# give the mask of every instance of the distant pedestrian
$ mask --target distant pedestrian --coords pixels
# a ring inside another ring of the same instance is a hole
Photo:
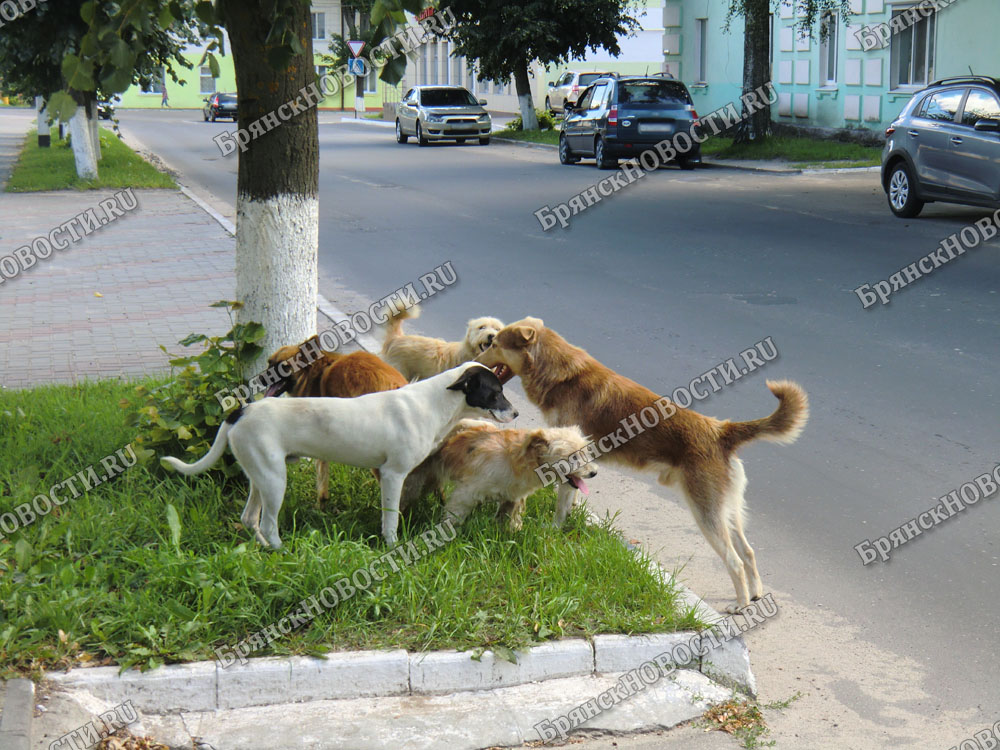
[[[164,81],[161,85],[162,98],[161,101],[161,107],[170,107],[168,99],[168,95],[167,88]]]

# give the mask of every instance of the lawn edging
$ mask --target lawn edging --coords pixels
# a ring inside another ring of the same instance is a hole
[[[509,687],[560,678],[625,673],[677,645],[700,637],[692,631],[637,636],[597,635],[590,639],[570,639],[548,642],[519,653],[516,665],[485,651],[477,661],[470,653],[451,650],[422,653],[397,650],[339,652],[320,658],[298,656],[253,658],[225,669],[215,661],[168,665],[144,672],[132,669],[120,672],[118,667],[82,668],[63,673],[47,672],[44,679],[63,690],[81,690],[112,705],[130,700],[140,711],[159,714],[180,711],[211,711],[326,700],[403,696],[426,696]],[[755,694],[755,680],[749,666],[749,655],[742,637],[737,637],[685,667],[685,671],[700,672],[711,679]]]

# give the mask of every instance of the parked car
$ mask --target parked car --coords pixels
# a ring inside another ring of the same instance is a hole
[[[223,93],[217,92],[212,94],[207,98],[203,100],[205,104],[203,111],[204,120],[215,122],[217,118],[232,118],[233,122],[237,121],[238,114],[237,95],[233,93]]]
[[[397,143],[405,144],[411,135],[416,138],[419,145],[426,146],[432,140],[454,140],[461,144],[470,138],[478,138],[480,145],[489,145],[492,126],[491,118],[485,109],[486,99],[478,99],[464,87],[454,86],[417,86],[408,90],[397,106],[395,128]]]
[[[919,214],[926,203],[940,201],[995,208],[1000,206],[1000,79],[983,76],[966,76],[935,81],[915,95],[886,131],[887,140],[882,155],[881,178],[891,211],[899,218],[912,218]]]
[[[545,110],[552,112],[563,112],[567,103],[573,104],[577,101],[581,92],[598,79],[605,77],[611,77],[615,74],[604,72],[587,72],[567,71],[555,81],[549,81],[545,104]]]
[[[600,78],[583,92],[577,103],[566,111],[559,138],[559,159],[562,164],[574,164],[584,157],[593,157],[600,169],[616,168],[619,158],[632,158],[653,150],[657,143],[680,132],[687,132],[697,124],[697,115],[688,90],[682,82],[659,76]],[[701,162],[700,145],[692,140],[693,148],[678,157],[677,163],[683,169],[692,169]]]

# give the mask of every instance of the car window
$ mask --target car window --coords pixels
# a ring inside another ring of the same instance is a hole
[[[1000,119],[1000,103],[995,96],[985,90],[973,89],[966,101],[962,118],[962,125],[974,126],[976,122],[982,119]]]
[[[590,103],[591,103],[594,90],[592,89],[586,89],[582,95],[578,99],[576,108],[580,110],[585,110],[590,108]]]
[[[573,77],[573,74],[569,72],[563,74],[557,82],[557,86],[568,85],[571,81]]]
[[[422,90],[421,95],[421,101],[424,106],[438,107],[475,105],[479,103],[473,98],[469,92],[464,89],[454,88],[432,88]]]
[[[607,84],[600,84],[593,87],[590,99],[585,108],[589,110],[596,110],[602,107],[607,97],[608,89]]]
[[[656,104],[671,105],[675,107],[682,107],[692,103],[686,88],[681,82],[665,80],[620,82],[619,87],[618,100],[619,104]]]
[[[236,97],[232,95],[224,94],[220,94],[218,97],[218,103],[232,103],[236,101]]]
[[[405,102],[410,102],[414,94],[414,89],[411,88],[411,89],[407,91],[403,98],[404,103]]]
[[[599,73],[584,73],[580,74],[579,85],[586,86],[591,84],[603,76],[603,74]]]
[[[924,103],[919,116],[928,119],[947,122],[953,122],[964,94],[963,89],[938,92],[929,97]]]

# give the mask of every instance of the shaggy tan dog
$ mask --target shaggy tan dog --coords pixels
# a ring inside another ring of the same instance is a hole
[[[660,484],[679,486],[702,533],[723,560],[735,587],[738,609],[763,596],[763,586],[756,565],[754,552],[744,534],[746,474],[734,451],[742,444],[758,438],[780,443],[791,443],[799,436],[808,418],[808,400],[804,389],[791,381],[767,381],[768,388],[780,401],[778,408],[767,418],[744,422],[723,421],[680,407],[603,365],[582,349],[572,345],[536,318],[528,317],[499,331],[490,347],[478,360],[494,368],[502,382],[519,375],[528,398],[540,408],[549,424],[580,426],[584,432],[594,437],[607,458],[634,468],[658,472]],[[642,409],[653,407],[662,416],[654,426],[622,439],[622,420],[637,418]]]
[[[477,505],[492,499],[499,502],[499,513],[506,514],[510,530],[520,530],[526,498],[545,484],[535,469],[566,460],[586,447],[589,442],[578,427],[527,429],[502,429],[482,420],[463,420],[445,439],[440,448],[409,474],[404,486],[400,507],[433,491],[442,496],[447,483],[456,484],[445,505],[445,515],[460,524]],[[573,504],[577,491],[589,492],[584,479],[596,476],[596,467],[591,463],[576,462],[558,487],[554,525],[561,526]]]
[[[504,325],[500,320],[490,317],[476,318],[468,321],[465,338],[458,342],[448,342],[441,339],[405,334],[401,331],[402,320],[418,318],[420,312],[419,307],[415,305],[408,309],[397,312],[390,317],[386,325],[386,333],[381,353],[383,359],[395,367],[409,380],[422,380],[473,359],[488,348],[495,335]]]
[[[326,352],[304,367],[293,369],[293,363],[305,360],[305,355],[318,349],[317,336],[301,344],[282,347],[268,358],[269,368],[277,368],[284,363],[278,373],[283,377],[268,389],[266,396],[279,395],[287,391],[292,397],[353,397],[381,391],[393,390],[407,385],[407,380],[394,368],[375,355],[362,351],[346,354]],[[321,505],[329,499],[329,463],[317,460],[317,503]]]

